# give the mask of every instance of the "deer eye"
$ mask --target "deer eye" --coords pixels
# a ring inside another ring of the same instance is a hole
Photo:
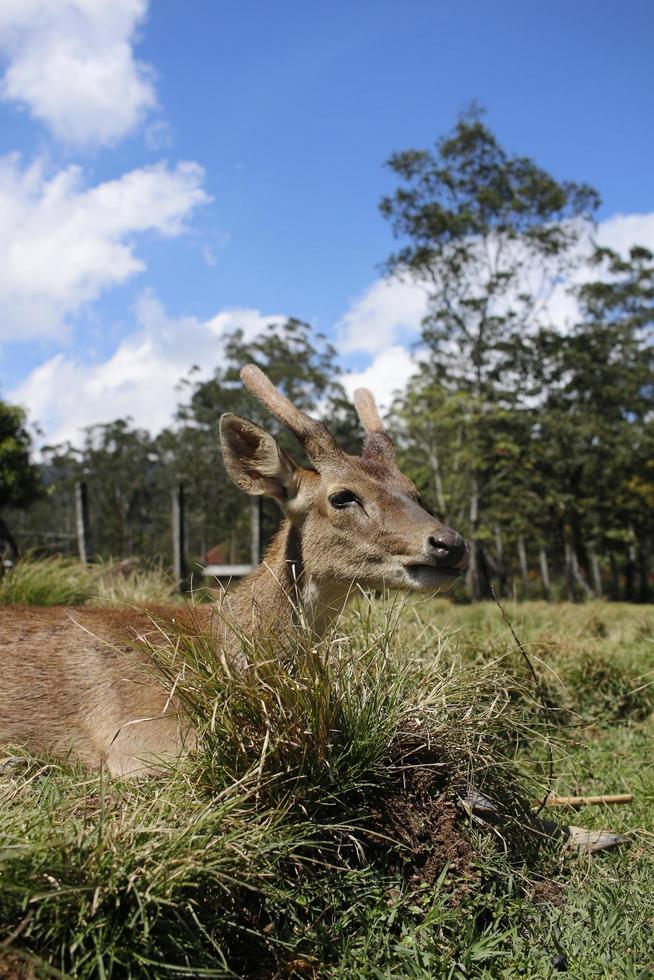
[[[343,509],[350,505],[360,503],[359,499],[350,490],[342,490],[330,495],[328,499],[332,506],[337,509]]]

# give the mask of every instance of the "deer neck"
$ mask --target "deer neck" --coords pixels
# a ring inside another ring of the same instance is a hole
[[[302,619],[320,637],[343,610],[351,588],[313,574],[306,567],[303,554],[302,532],[285,519],[260,564],[237,588],[231,605],[237,622],[246,632],[285,633]]]

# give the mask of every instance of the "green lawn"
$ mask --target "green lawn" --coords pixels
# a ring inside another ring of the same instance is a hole
[[[12,749],[0,772],[0,924],[5,976],[158,977],[170,976],[335,977],[549,977],[566,965],[570,978],[644,978],[654,974],[654,721],[654,608],[594,602],[582,606],[510,603],[506,609],[538,675],[540,694],[495,605],[458,606],[440,601],[356,608],[318,651],[300,632],[283,652],[258,642],[250,652],[254,668],[246,678],[221,669],[204,637],[170,637],[187,668],[178,689],[203,736],[198,751],[173,772],[131,785]],[[627,832],[632,846],[593,857],[572,854],[530,832],[522,806],[549,788],[550,754],[554,771],[551,789],[561,794],[633,793],[633,804],[556,813],[561,820]],[[492,828],[470,819],[457,801],[460,787],[470,781],[500,800],[503,818]]]

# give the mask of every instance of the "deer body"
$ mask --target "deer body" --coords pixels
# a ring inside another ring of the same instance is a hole
[[[366,433],[362,457],[350,457],[339,449],[326,428],[293,407],[256,367],[250,366],[242,372],[243,381],[276,416],[287,424],[302,443],[316,470],[298,467],[269,434],[250,421],[228,414],[221,419],[221,446],[229,475],[246,493],[273,495],[285,513],[283,523],[261,565],[227,597],[220,617],[211,605],[175,610],[154,608],[142,613],[127,609],[3,607],[0,611],[0,743],[22,744],[37,752],[77,758],[90,768],[104,763],[113,775],[130,775],[150,771],[159,762],[175,759],[193,736],[183,714],[154,670],[150,657],[151,644],[166,640],[156,621],[176,619],[195,630],[212,631],[216,641],[241,667],[247,666],[239,645],[239,635],[288,634],[298,607],[317,636],[341,613],[354,584],[434,592],[450,586],[461,574],[468,561],[468,549],[460,535],[436,521],[420,506],[414,485],[397,469],[391,445],[370,395],[360,390],[354,398]]]

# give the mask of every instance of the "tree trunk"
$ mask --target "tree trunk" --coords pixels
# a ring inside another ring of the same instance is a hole
[[[446,524],[448,523],[448,517],[447,508],[441,474],[437,445],[430,431],[426,448],[429,463],[433,478],[435,492],[438,506],[442,521]]]
[[[571,549],[572,573],[576,582],[581,588],[588,598],[593,597],[593,592],[581,572],[576,552],[574,548]]]
[[[576,598],[574,584],[574,578],[572,564],[572,549],[570,543],[566,540],[564,544],[564,553],[565,571],[564,571],[566,587],[566,597],[569,602],[574,602]]]
[[[523,598],[528,598],[530,590],[528,567],[524,537],[521,534],[518,538],[518,553],[522,580],[523,582]]]
[[[469,520],[471,532],[471,553],[468,577],[470,593],[474,601],[490,597],[490,587],[487,564],[482,544],[477,539],[479,519],[479,488],[477,472],[473,471],[471,481],[471,487]]]
[[[541,574],[543,585],[543,596],[546,601],[549,601],[550,597],[550,581],[547,555],[545,550],[542,546],[539,550],[539,561]]]
[[[627,553],[627,561],[625,571],[625,599],[630,602],[635,601],[635,585],[636,563],[636,548],[633,542],[628,546]]]
[[[598,599],[603,596],[603,590],[601,574],[598,557],[594,551],[589,551],[589,561],[594,593]]]
[[[494,526],[494,532],[496,551],[498,583],[500,594],[505,597],[508,595],[508,581],[504,557],[502,533],[499,525]]]
[[[609,557],[611,574],[611,598],[617,602],[620,598],[620,577],[616,557],[614,552],[611,552]]]
[[[649,581],[649,555],[642,543],[638,549],[638,564],[639,582],[638,597],[640,602],[649,602],[651,598],[651,591]]]
[[[467,575],[467,587],[469,595],[476,601],[491,598],[489,568],[485,550],[482,542],[473,540],[470,543],[470,562]]]

